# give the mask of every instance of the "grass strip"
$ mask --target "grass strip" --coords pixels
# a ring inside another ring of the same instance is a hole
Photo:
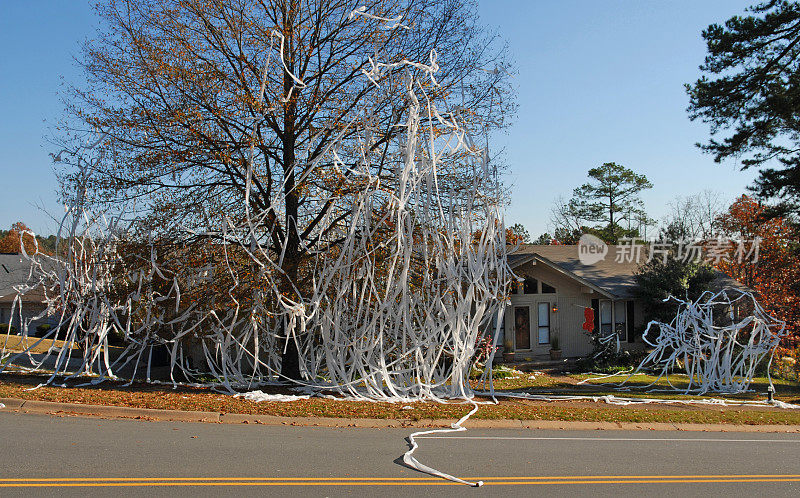
[[[423,402],[407,404],[400,403],[360,402],[314,398],[289,402],[270,402],[256,403],[203,388],[193,388],[135,384],[126,387],[118,383],[106,382],[97,386],[79,387],[64,387],[44,386],[31,391],[42,379],[33,375],[3,374],[0,378],[0,397],[33,400],[158,409],[204,411],[227,413],[258,414],[291,417],[322,417],[390,419],[404,421],[459,418],[469,411],[470,405]],[[745,424],[750,425],[774,424],[779,425],[800,425],[800,410],[784,410],[768,407],[715,407],[671,405],[637,405],[621,407],[586,401],[564,401],[548,402],[514,399],[501,399],[499,404],[481,406],[474,419],[493,419],[653,423]],[[265,392],[290,393],[284,387],[262,388]]]

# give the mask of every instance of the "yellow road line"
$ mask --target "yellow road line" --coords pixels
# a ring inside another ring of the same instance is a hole
[[[464,485],[437,478],[392,478],[388,477],[318,478],[309,477],[299,478],[251,478],[76,478],[2,479],[0,487],[110,487],[161,486],[395,486]],[[568,484],[676,484],[711,483],[800,482],[800,475],[742,475],[686,476],[676,475],[672,476],[561,476],[539,477],[502,477],[468,478],[472,480],[483,480],[486,485],[545,485]]]
[[[6,483],[0,484],[0,488],[9,487],[157,487],[196,486],[194,487],[225,486],[347,486],[353,487],[364,486],[463,486],[463,484],[443,480],[433,482],[343,482],[339,481],[331,482],[300,482],[296,481],[288,482],[260,482],[256,481],[246,482],[104,482],[70,483]],[[750,479],[746,480],[736,479],[675,480],[565,480],[543,481],[486,481],[484,485],[495,486],[547,485],[580,484],[677,484],[710,483],[765,483],[800,482],[800,478],[792,479]]]
[[[440,477],[383,477],[379,476],[369,477],[290,477],[285,477],[75,477],[53,478],[0,478],[0,482],[44,482],[91,481],[290,481],[294,480],[319,481],[402,481],[441,481]],[[611,475],[563,476],[500,476],[478,477],[463,477],[469,480],[550,480],[597,479],[601,480],[610,479],[693,479],[710,478],[714,479],[727,478],[800,478],[800,474],[794,475],[786,474],[705,474],[703,475]]]

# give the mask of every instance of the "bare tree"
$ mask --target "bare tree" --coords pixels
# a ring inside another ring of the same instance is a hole
[[[62,147],[86,134],[102,134],[103,159],[95,164],[85,196],[87,203],[114,207],[136,200],[142,232],[171,236],[176,225],[207,237],[224,237],[207,228],[248,219],[262,220],[250,234],[279,257],[285,294],[297,299],[302,292],[303,264],[309,253],[334,250],[353,211],[347,196],[362,187],[352,167],[365,164],[391,185],[403,159],[386,151],[399,145],[408,109],[404,78],[390,67],[414,60],[436,68],[436,85],[421,84],[429,99],[456,115],[474,135],[487,136],[492,129],[504,126],[514,103],[508,92],[505,46],[478,25],[475,2],[458,0],[159,0],[106,0],[97,7],[103,25],[96,38],[86,44],[80,61],[89,84],[72,88],[66,98],[68,117],[57,140]],[[445,178],[442,193],[472,186],[456,174]],[[64,169],[65,184],[74,170]]]
[[[554,238],[560,242],[565,244],[576,243],[584,228],[587,220],[583,219],[579,211],[568,201],[562,195],[555,198],[551,208],[549,224]]]
[[[716,219],[723,211],[725,206],[719,193],[709,190],[705,190],[699,193],[687,196],[677,196],[669,205],[671,210],[662,222],[661,232],[663,237],[671,239],[705,239],[713,236],[716,230]]]

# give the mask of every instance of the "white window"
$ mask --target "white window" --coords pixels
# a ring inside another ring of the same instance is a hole
[[[618,301],[614,303],[615,327],[614,329],[620,340],[626,340],[627,336],[626,320],[627,316],[626,303],[623,301]]]
[[[549,344],[550,340],[550,303],[538,303],[538,344]]]
[[[607,336],[611,334],[613,329],[612,320],[613,315],[612,310],[612,302],[609,300],[601,300],[599,306],[600,304],[600,330],[601,336]]]

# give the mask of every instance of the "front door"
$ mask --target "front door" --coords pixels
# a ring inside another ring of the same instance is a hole
[[[530,339],[530,310],[529,306],[519,306],[514,308],[515,327],[516,349],[519,350],[527,350],[531,348]]]

